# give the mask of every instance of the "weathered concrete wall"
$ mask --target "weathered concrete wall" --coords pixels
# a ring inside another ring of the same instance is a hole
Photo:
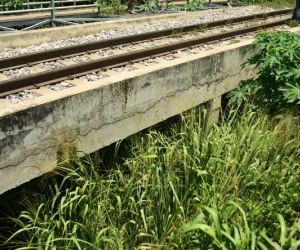
[[[246,42],[236,45],[230,45],[225,48],[194,55],[187,58],[182,58],[148,67],[85,84],[79,83],[77,79],[72,81],[75,87],[6,107],[0,108],[0,194],[48,171],[54,167],[58,158],[68,156],[69,152],[81,152],[90,153],[119,140],[209,100],[214,100],[214,109],[217,109],[220,101],[220,96],[236,87],[240,80],[250,77],[251,71],[241,70],[240,64],[245,61],[244,49],[251,42]]]

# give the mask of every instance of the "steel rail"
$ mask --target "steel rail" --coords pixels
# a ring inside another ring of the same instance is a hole
[[[273,22],[236,30],[220,34],[197,38],[162,46],[130,52],[115,56],[91,61],[63,68],[36,74],[28,76],[0,82],[0,97],[6,96],[10,94],[18,92],[25,89],[38,88],[45,85],[52,84],[84,75],[89,73],[122,65],[130,64],[129,63],[156,57],[165,54],[173,53],[178,50],[200,45],[204,43],[211,42],[257,31],[259,30],[277,26],[284,24],[286,20],[282,20]]]
[[[81,45],[67,47],[35,53],[0,60],[0,71],[8,70],[14,68],[18,68],[28,66],[42,62],[61,59],[75,55],[92,52],[97,50],[126,44],[130,44],[140,42],[145,40],[154,39],[162,37],[168,36],[179,33],[184,33],[195,30],[201,30],[220,26],[225,25],[232,24],[270,17],[278,15],[282,15],[291,13],[292,9],[286,9],[284,10],[275,11],[271,12],[236,18],[226,20],[216,21],[210,23],[206,23],[181,27],[173,29],[169,29],[147,33],[141,34],[122,37],[114,39],[109,39],[97,42],[94,42]]]

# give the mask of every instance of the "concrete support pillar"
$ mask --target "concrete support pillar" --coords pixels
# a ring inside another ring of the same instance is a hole
[[[221,106],[221,96],[216,96],[216,97],[210,100],[208,104],[209,115],[208,118],[208,124],[215,123],[217,123],[219,119],[219,117]]]

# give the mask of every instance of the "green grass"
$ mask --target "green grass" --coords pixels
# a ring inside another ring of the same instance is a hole
[[[8,226],[2,232],[2,242],[6,240],[6,247],[25,249],[204,249],[299,249],[300,243],[300,150],[299,119],[286,114],[283,118],[272,119],[263,114],[249,110],[230,110],[223,114],[223,118],[218,125],[206,126],[207,111],[200,109],[196,109],[182,115],[177,123],[164,130],[151,129],[142,134],[136,135],[105,152],[104,161],[98,156],[87,156],[80,161],[66,162],[57,168],[56,173],[31,183],[18,194],[11,193],[1,196],[1,211],[7,211],[0,224]]]
[[[295,1],[291,0],[276,0],[274,1],[266,1],[258,2],[263,6],[268,7],[276,9],[280,9],[285,7],[290,8],[294,8],[295,6]]]

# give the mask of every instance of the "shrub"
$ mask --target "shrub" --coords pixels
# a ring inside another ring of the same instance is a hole
[[[300,100],[300,36],[288,31],[276,31],[274,32],[267,32],[261,33],[255,36],[255,40],[248,50],[257,50],[258,53],[252,57],[243,64],[243,68],[254,64],[258,69],[258,77],[253,85],[258,90],[255,91],[257,99],[262,107],[266,107],[270,113],[275,114],[293,107],[299,108]]]

